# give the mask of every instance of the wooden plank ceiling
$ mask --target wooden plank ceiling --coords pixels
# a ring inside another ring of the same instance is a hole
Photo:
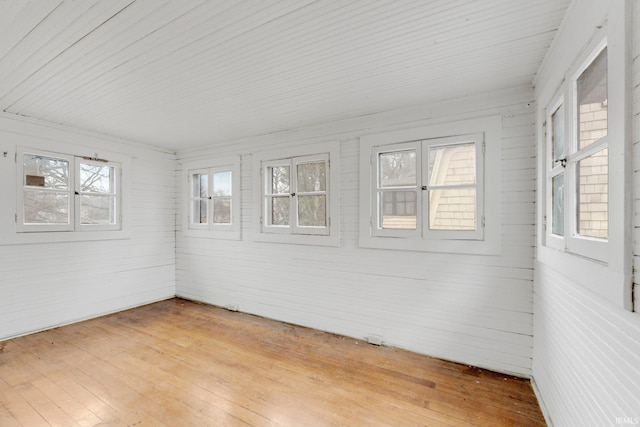
[[[182,149],[212,142],[251,136],[499,89],[531,84],[567,8],[570,0],[335,0],[232,0],[31,0],[0,1],[0,108],[5,112],[104,133],[172,149]]]

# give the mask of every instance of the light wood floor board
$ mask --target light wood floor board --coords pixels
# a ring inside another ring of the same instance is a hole
[[[544,426],[544,420],[528,381],[393,348],[372,346],[364,342],[179,299],[173,299],[100,318],[10,340],[0,344],[0,425],[8,426],[306,426],[342,425],[351,426]]]

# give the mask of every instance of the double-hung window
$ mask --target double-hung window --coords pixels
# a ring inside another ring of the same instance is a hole
[[[607,261],[609,233],[609,165],[607,47],[603,45],[598,47],[578,71],[565,89],[566,94],[559,97],[547,110],[546,124],[547,144],[547,184],[546,245],[602,261]]]
[[[439,138],[379,146],[375,147],[373,160],[375,164],[372,176],[375,193],[372,197],[372,234],[376,236],[437,239],[481,240],[483,236],[483,224],[484,142],[482,134]]]
[[[328,153],[266,161],[262,163],[263,187],[263,194],[262,231],[268,233],[303,234],[314,235],[329,235],[329,199],[328,195],[329,173],[329,157]]]
[[[215,238],[237,240],[241,239],[240,214],[240,158],[235,156],[216,159],[190,161],[182,163],[186,183],[182,227],[184,235],[192,237]]]
[[[500,241],[501,169],[499,164],[502,141],[502,119],[498,115],[363,136],[360,140],[360,229],[359,244],[363,247],[386,249],[483,254],[500,254]]]

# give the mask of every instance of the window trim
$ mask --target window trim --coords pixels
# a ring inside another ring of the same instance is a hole
[[[242,209],[241,202],[241,160],[239,155],[217,158],[187,161],[182,162],[183,201],[184,205],[182,211],[182,234],[187,237],[202,238],[209,238],[229,240],[241,240],[241,213]],[[231,171],[231,224],[212,224],[212,208],[213,198],[208,199],[208,213],[209,222],[205,224],[192,224],[190,220],[192,212],[191,182],[193,173],[204,172],[208,173],[208,186],[212,189],[213,172]]]
[[[340,145],[338,141],[319,141],[314,143],[283,149],[259,152],[253,155],[253,172],[254,206],[252,240],[259,242],[327,246],[340,246],[339,228],[340,223],[339,216],[340,212],[339,199],[339,179],[340,163],[339,159]],[[295,182],[296,165],[313,159],[320,160],[326,159],[327,165],[326,199],[327,207],[327,227],[316,228],[296,225],[295,203],[290,204],[291,227],[267,227],[264,215],[266,194],[265,166],[283,164],[291,165],[292,187]]]
[[[360,138],[360,225],[359,246],[367,248],[408,250],[432,252],[479,254],[498,255],[501,251],[500,221],[501,199],[501,191],[484,191],[484,239],[452,238],[451,234],[457,231],[445,231],[441,233],[433,230],[422,238],[415,237],[416,232],[409,236],[388,237],[379,235],[374,231],[376,215],[374,209],[375,205],[372,199],[375,192],[376,178],[374,171],[377,167],[373,162],[375,148],[398,143],[425,141],[480,134],[484,134],[484,188],[500,189],[501,184],[502,116],[491,116],[394,131],[364,136]],[[478,215],[478,220],[480,225],[482,215]],[[477,156],[476,161],[482,161]]]

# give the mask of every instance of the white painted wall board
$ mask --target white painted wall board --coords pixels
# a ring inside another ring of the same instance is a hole
[[[0,115],[0,197],[3,201],[0,208],[1,225],[0,230],[0,290],[3,296],[0,300],[0,340],[175,296],[175,158],[173,153],[98,135],[66,129],[62,127]],[[7,233],[13,233],[16,193],[16,165],[14,155],[18,144],[43,148],[47,147],[69,149],[75,147],[99,151],[108,146],[109,151],[125,153],[131,156],[131,182],[123,188],[131,193],[127,199],[131,204],[128,238],[113,240],[60,242],[29,244],[7,244]],[[6,150],[9,156],[2,157]]]
[[[257,150],[282,149],[334,139],[340,140],[341,247],[325,247],[258,243],[248,240],[229,242],[184,237],[178,225],[176,248],[177,295],[218,305],[237,304],[242,311],[360,338],[373,334],[382,336],[385,343],[436,356],[526,376],[530,373],[532,338],[532,298],[535,182],[527,179],[515,180],[495,191],[503,191],[501,217],[504,225],[501,254],[497,256],[427,253],[364,249],[358,247],[359,135],[498,114],[503,114],[503,171],[534,170],[532,94],[529,89],[524,88],[451,101],[437,106],[423,106],[278,134],[221,143],[178,153],[178,163],[197,157],[242,155],[242,219],[244,228],[252,227],[253,216],[258,212],[253,204],[252,153]],[[178,207],[178,224],[183,213]]]
[[[584,425],[617,425],[617,419],[626,417],[633,421],[640,416],[640,395],[637,388],[640,383],[640,315],[623,310],[586,289],[572,277],[562,274],[542,262],[535,262],[533,373],[538,394],[550,422],[557,426]],[[547,99],[556,91],[565,67],[565,61],[576,56],[597,25],[602,22],[611,4],[596,1],[572,2],[570,12],[538,74],[536,85],[536,100]],[[635,120],[633,126],[634,137],[633,158],[633,191],[634,237],[637,233],[640,195],[637,176],[640,169],[639,142],[640,122]],[[633,10],[633,89],[636,93],[640,84],[640,42],[640,1],[632,0]],[[640,251],[639,240],[634,238],[634,262],[637,267]],[[640,113],[640,102],[634,93],[633,114],[637,117]],[[635,295],[637,311],[638,296],[636,291]]]

